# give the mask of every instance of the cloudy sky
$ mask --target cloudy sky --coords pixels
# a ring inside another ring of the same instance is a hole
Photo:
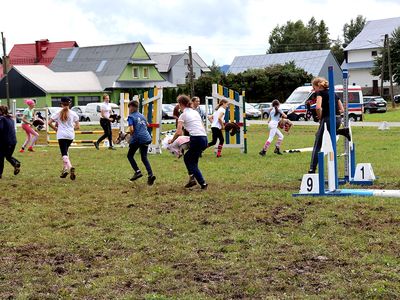
[[[80,46],[99,45],[140,41],[148,52],[185,51],[189,45],[210,65],[214,59],[218,65],[230,64],[236,55],[264,54],[268,48],[268,37],[275,26],[284,24],[289,20],[293,21],[302,20],[305,24],[313,15],[318,22],[324,20],[329,29],[331,39],[342,38],[343,25],[361,14],[369,20],[400,17],[400,0],[278,0],[272,1],[260,0],[96,0],[7,0],[2,2],[0,18],[0,31],[4,32],[7,40],[7,53],[15,43],[32,43],[36,40],[46,38],[53,42],[72,40],[77,41]]]

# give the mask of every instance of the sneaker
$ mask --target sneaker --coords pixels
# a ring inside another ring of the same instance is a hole
[[[220,154],[217,154],[216,157],[219,158],[223,155]]]
[[[14,169],[14,175],[15,175],[19,174],[20,170],[20,168],[21,164],[19,162],[15,164]]]
[[[68,175],[68,170],[67,169],[63,169],[61,173],[60,178],[66,178]]]
[[[283,155],[282,154],[279,147],[275,147],[274,153],[279,155]]]
[[[207,190],[208,184],[207,183],[203,183],[202,185],[201,183],[201,189],[203,190]]]
[[[153,185],[155,180],[156,180],[156,178],[153,174],[152,176],[149,176],[147,182],[148,185],[151,186]]]
[[[20,149],[19,151],[20,153],[24,153],[26,151],[24,149]]]
[[[113,146],[109,146],[108,149],[111,150],[115,150],[117,149]]]
[[[99,150],[99,144],[97,141],[95,143],[94,141],[94,145],[97,150]]]
[[[143,176],[141,172],[139,170],[138,172],[134,172],[136,173],[132,176],[134,177],[131,177],[130,181],[134,181],[138,179]]]
[[[265,150],[261,150],[259,153],[259,155],[264,156],[266,155],[266,151]]]
[[[70,172],[70,178],[71,180],[75,180],[76,179],[75,168],[73,167],[71,167]]]
[[[31,145],[28,149],[29,152],[35,152],[35,149],[34,151]]]
[[[198,184],[197,183],[193,175],[191,175],[190,174],[189,179],[188,183],[185,186],[185,188],[189,188],[194,186]]]

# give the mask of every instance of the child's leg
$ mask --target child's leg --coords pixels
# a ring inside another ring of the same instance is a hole
[[[31,127],[27,124],[23,124],[22,127],[26,135],[26,138],[21,148],[21,149],[25,149],[25,147],[29,144],[31,136],[28,130],[28,128],[29,128]]]
[[[277,129],[277,127],[274,127],[270,129],[269,137],[268,138],[264,145],[263,150],[263,151],[267,151],[276,133]]]
[[[218,133],[219,129],[215,127],[213,127],[211,128],[212,134],[212,141],[208,143],[208,147],[213,146],[216,144],[218,137]]]
[[[284,138],[283,134],[281,133],[279,129],[276,129],[276,134],[278,137],[278,139],[276,143],[276,147],[279,148],[280,148],[280,146]]]
[[[148,149],[148,145],[141,145],[140,148],[141,159],[147,171],[149,177],[153,176],[153,172],[152,171],[151,166],[147,157]]]
[[[219,129],[218,136],[219,142],[217,154],[217,157],[220,157],[221,155],[222,150],[224,143],[224,139],[223,135],[222,130]]]
[[[130,143],[128,152],[127,157],[131,165],[131,166],[134,170],[136,172],[140,171],[134,158],[134,156],[136,152],[139,148],[139,145],[135,144],[131,144]]]

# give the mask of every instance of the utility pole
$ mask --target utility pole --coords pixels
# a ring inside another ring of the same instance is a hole
[[[6,54],[6,43],[5,38],[3,34],[3,32],[1,32],[2,43],[3,49],[3,72],[5,79],[5,87],[6,91],[7,105],[10,110],[11,106],[9,93],[9,89],[8,72],[8,58]]]
[[[393,78],[392,71],[391,59],[390,42],[388,36],[388,34],[385,34],[385,38],[387,47],[388,57],[388,65],[389,73],[390,87],[389,91],[390,97],[390,99],[392,103],[392,108],[396,108],[393,95],[393,85],[392,76]]]
[[[191,46],[189,46],[189,61],[188,65],[189,75],[190,93],[190,96],[193,97],[194,97],[194,80],[193,67],[192,50]]]
[[[383,97],[384,95],[383,90],[384,92],[383,82],[384,82],[385,64],[385,55],[384,51],[386,51],[386,35],[385,35],[383,48],[382,51],[382,58],[381,73],[381,77],[380,92],[380,96]]]

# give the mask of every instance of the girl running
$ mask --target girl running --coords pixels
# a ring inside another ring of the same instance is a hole
[[[70,172],[70,179],[73,180],[76,178],[75,169],[72,165],[69,158],[68,149],[75,137],[75,131],[73,130],[78,130],[80,128],[78,115],[73,111],[68,108],[71,102],[70,98],[66,97],[62,97],[61,102],[62,110],[50,117],[48,124],[51,128],[57,132],[57,137],[62,157],[63,163],[63,168],[61,173],[60,178],[66,178]],[[55,121],[55,125],[53,124]]]
[[[280,119],[283,118],[287,118],[287,117],[279,107],[280,106],[280,102],[279,101],[275,99],[272,103],[272,107],[269,112],[269,121],[268,126],[270,130],[269,137],[265,143],[263,149],[258,153],[262,156],[265,156],[268,149],[275,135],[277,135],[278,139],[276,143],[274,153],[278,154],[279,155],[283,155],[280,151],[280,146],[283,140],[283,135],[278,128],[278,124]]]
[[[224,138],[222,133],[222,129],[224,129],[224,121],[226,109],[228,105],[228,101],[224,99],[221,99],[216,109],[216,110],[213,115],[209,117],[210,122],[212,122],[211,126],[212,134],[212,141],[208,143],[208,147],[213,146],[216,144],[218,138],[219,141],[217,155],[218,158],[221,157],[221,154],[224,142]]]
[[[23,153],[24,151],[25,153],[25,149],[28,145],[28,151],[33,152],[34,152],[33,147],[39,135],[32,127],[33,125],[32,123],[34,118],[33,117],[33,112],[35,105],[36,104],[34,100],[30,99],[26,99],[24,102],[29,106],[24,110],[23,114],[22,123],[22,129],[25,131],[26,135],[26,139],[21,148],[19,152]]]

